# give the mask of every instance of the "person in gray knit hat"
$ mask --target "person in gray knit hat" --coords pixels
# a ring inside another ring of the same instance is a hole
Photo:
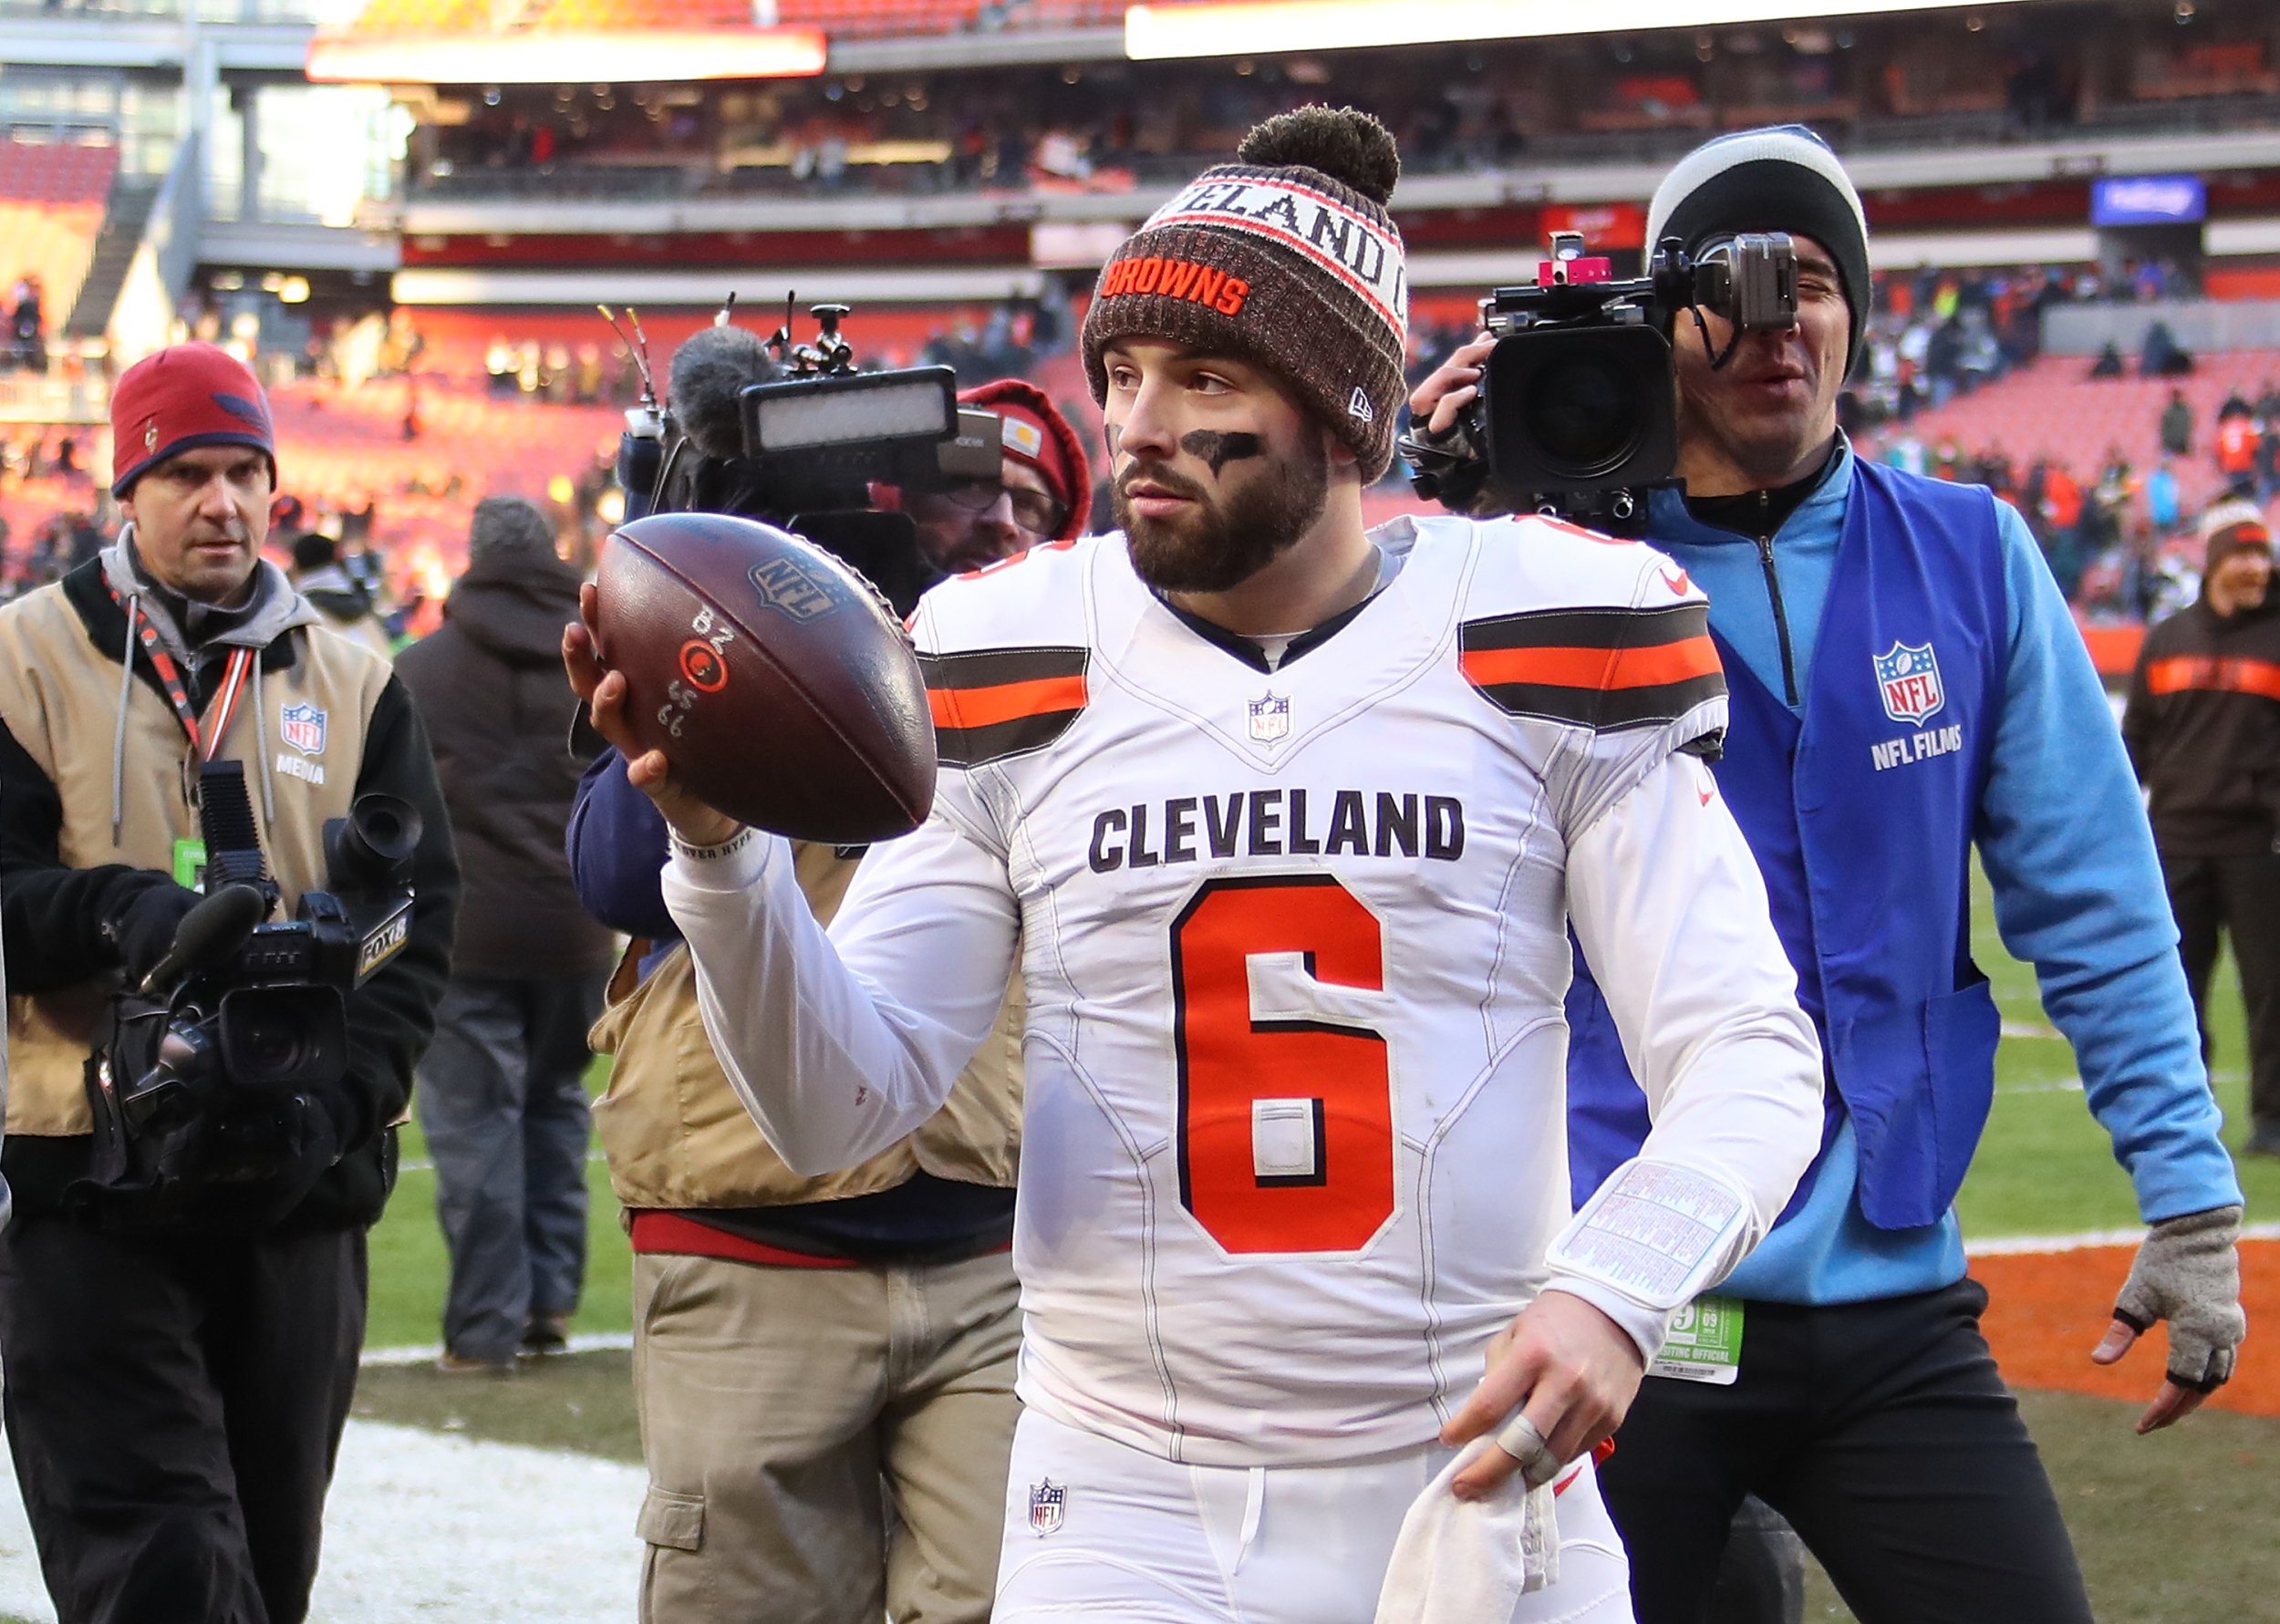
[[[942,764],[928,823],[868,853],[826,934],[797,895],[790,845],[699,802],[629,729],[622,674],[602,670],[584,626],[564,643],[572,682],[674,833],[662,893],[692,957],[711,1050],[766,1139],[805,1176],[861,1164],[939,1109],[1015,976],[1024,998],[1022,1185],[1016,1243],[1023,1339],[995,1624],[1091,1617],[1227,1624],[1629,1624],[1628,1574],[1593,1465],[1694,1281],[1717,1278],[1774,1222],[1819,1141],[1820,1063],[1739,832],[1703,776],[1726,705],[1701,595],[1653,553],[1545,521],[1404,517],[1366,527],[1363,487],[1387,465],[1402,382],[1406,271],[1387,204],[1399,169],[1392,137],[1363,113],[1311,108],[1269,121],[1157,212],[1104,266],[1082,342],[1101,407],[1120,532],[1053,543],[934,587],[909,620]],[[1560,1009],[1572,927],[1606,959],[1663,1121],[1601,1216],[1571,1213],[1561,1140]],[[1621,1215],[1677,1201],[1707,1219],[1616,1236]]]
[[[2087,1102],[2130,1176],[2146,1232],[2104,1337],[2084,1358],[2110,1365],[2166,1320],[2167,1362],[2137,1431],[2177,1422],[2229,1377],[2246,1325],[2239,1301],[2240,1186],[2222,1141],[2147,815],[2098,676],[2025,520],[1984,489],[1917,478],[1858,459],[1837,425],[1838,395],[1868,313],[1868,251],[1860,202],[1837,158],[1808,129],[1785,127],[1722,136],[1679,160],[1653,195],[1648,232],[1696,250],[1738,231],[1787,231],[1799,254],[1798,321],[1789,330],[1734,336],[1717,315],[1674,325],[1680,489],[1652,492],[1645,533],[1705,590],[1732,709],[1715,778],[1750,843],[1828,1057],[1829,1112],[1815,1168],[1766,1244],[1697,1306],[1694,1358],[1663,1362],[1643,1388],[1602,1479],[1629,1547],[1640,1624],[1776,1624],[1802,1608],[1794,1584],[1712,1598],[1740,1505],[1754,1495],[1789,1520],[1864,1624],[2088,1624],[2086,1588],[2049,1481],[1978,1327],[1986,1292],[1969,1278],[1954,1202],[1989,1111],[2000,1022],[1969,948],[1974,852],[2011,952],[2035,965],[2047,1015],[2074,1047]],[[1569,998],[1570,1152],[1579,1202],[1640,1145],[1650,1119],[1599,984],[1621,970],[1584,952]],[[1483,347],[1469,346],[1412,398],[1437,427],[1469,396]]]

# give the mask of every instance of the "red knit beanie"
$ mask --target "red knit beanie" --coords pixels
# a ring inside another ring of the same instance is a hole
[[[183,451],[213,445],[241,445],[262,450],[268,458],[273,486],[276,473],[274,430],[264,395],[249,367],[218,347],[193,341],[161,349],[133,365],[117,381],[111,399],[115,498],[124,498],[137,479],[151,467]]]
[[[960,403],[993,410],[1003,419],[1003,453],[1036,470],[1066,509],[1066,517],[1054,540],[1070,540],[1085,534],[1091,509],[1092,482],[1088,461],[1075,430],[1043,391],[1024,380],[998,379],[959,393]]]

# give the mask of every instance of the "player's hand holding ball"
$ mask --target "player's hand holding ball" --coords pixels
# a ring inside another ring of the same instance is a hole
[[[719,845],[744,823],[804,840],[855,846],[908,833],[927,817],[937,771],[932,725],[923,682],[905,631],[865,583],[812,543],[755,522],[714,513],[657,514],[611,534],[596,584],[581,589],[581,622],[565,629],[562,652],[570,680],[599,733],[627,758],[629,781],[655,801],[679,839],[691,845]]]

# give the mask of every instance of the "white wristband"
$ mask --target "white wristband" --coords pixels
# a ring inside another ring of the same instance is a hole
[[[1752,1215],[1748,1200],[1723,1178],[1694,1166],[1635,1158],[1616,1170],[1553,1241],[1545,1258],[1551,1274],[1589,1281],[1656,1313],[1673,1313],[1718,1280],[1734,1266]]]
[[[755,838],[756,833],[751,826],[741,826],[728,840],[710,845],[695,845],[685,841],[668,824],[668,835],[673,852],[695,863],[709,863],[724,861],[744,849]]]

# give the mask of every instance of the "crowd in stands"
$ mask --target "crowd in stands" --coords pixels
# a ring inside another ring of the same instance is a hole
[[[2034,266],[1954,271],[1927,268],[1877,273],[1867,360],[1853,390],[1850,428],[1873,428],[1891,419],[1905,425],[1921,410],[1935,409],[2035,359],[2040,351],[2041,317],[2053,305],[2072,303],[2145,303],[2198,295],[2198,278],[2174,261],[2130,261],[2114,275],[2097,266]],[[2141,377],[2174,377],[2191,366],[2164,323],[2155,322],[2139,358]],[[2124,358],[2116,350],[2098,361],[2097,378],[2121,377]]]
[[[2101,119],[2148,99],[2167,108],[2193,88],[2237,99],[2272,78],[2259,33],[2235,44],[2255,69],[2248,75],[2123,73],[2130,51],[2092,57],[2048,45],[2048,33],[1992,17],[1968,54],[1947,49],[1915,21],[1736,33],[1705,46],[1680,36],[1501,42],[1293,61],[1012,67],[984,74],[906,72],[720,88],[499,88],[421,131],[409,156],[409,189],[473,194],[537,185],[648,192],[671,171],[689,190],[930,191],[1065,186],[1114,190],[1190,172],[1197,156],[1225,150],[1251,121],[1311,100],[1363,100],[1397,133],[1405,170],[1436,173],[1539,160],[1633,156],[1723,128],[1789,120],[1810,122],[1840,144],[1875,144],[1895,126],[1966,119],[1980,140],[2029,137]],[[2148,37],[2136,55],[2161,64],[2231,26],[2211,5],[2192,41]],[[2137,20],[2116,17],[2114,32],[2130,34]]]
[[[2088,615],[2121,619],[2154,617],[2190,595],[2197,565],[2189,539],[2201,507],[2230,489],[2266,501],[2280,493],[2280,357],[2210,357],[2201,373],[2171,381],[2143,362],[2107,383],[2105,367],[2080,357],[2037,357],[2038,316],[2055,302],[2150,297],[2175,274],[2166,266],[2110,278],[2085,267],[1880,273],[1868,360],[1846,404],[1847,422],[1866,451],[1902,466],[1986,484],[2026,512],[2060,583]],[[316,532],[372,553],[395,601],[418,609],[459,563],[456,547],[475,502],[503,492],[540,500],[566,531],[596,544],[614,514],[609,468],[621,411],[640,398],[640,373],[630,347],[595,318],[470,320],[399,309],[318,321],[300,351],[255,355],[252,329],[229,326],[216,310],[192,310],[192,331],[238,347],[264,369],[286,447],[284,488],[301,508],[280,533]],[[1026,299],[947,312],[858,314],[850,326],[867,365],[948,364],[966,386],[995,376],[1032,378],[1081,425],[1093,421],[1070,342],[1073,312],[1057,299]],[[88,476],[85,433],[52,429],[0,442],[0,596],[53,577],[116,526],[105,495]],[[1422,300],[1414,315],[1409,369],[1413,385],[1474,330],[1461,305]],[[1414,505],[1399,463],[1370,498],[1373,518]],[[652,353],[666,354],[701,315],[652,317]],[[1985,387],[2014,374],[2023,380],[2006,391]]]
[[[1877,455],[1902,469],[1987,486],[2024,513],[2063,592],[2090,619],[2154,621],[2193,599],[2202,568],[2192,537],[2201,511],[2214,501],[2242,496],[2263,506],[2280,494],[2280,356],[2253,357],[2270,368],[2254,387],[2243,379],[2230,387],[2213,414],[2197,411],[2182,388],[2174,386],[2133,437],[2140,453],[2111,439],[2095,459],[2062,455],[2046,441],[2031,452],[2014,451],[2000,437],[1968,442],[1953,426],[1924,433],[1921,423],[1900,427],[1873,444]],[[2091,388],[2076,357],[2065,359],[2076,388]]]

